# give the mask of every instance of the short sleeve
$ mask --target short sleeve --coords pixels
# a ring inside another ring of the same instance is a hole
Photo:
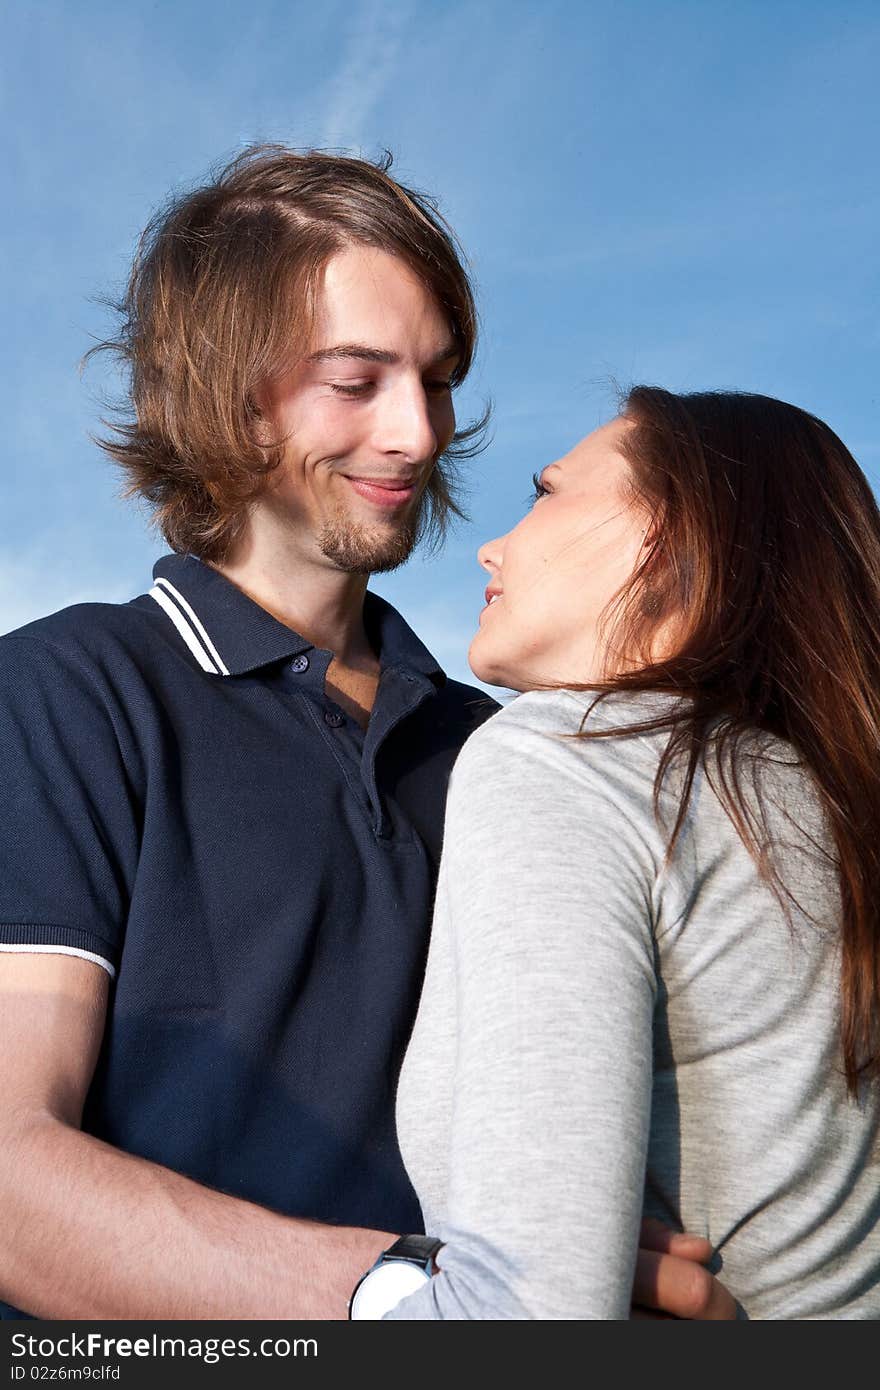
[[[14,634],[0,639],[0,779],[4,808],[0,824],[0,951],[61,952],[92,958],[112,975],[118,963],[137,855],[138,820],[116,730],[109,690],[97,671],[35,637]]]

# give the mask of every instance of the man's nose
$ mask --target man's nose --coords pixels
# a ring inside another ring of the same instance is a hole
[[[431,415],[429,401],[422,383],[402,383],[386,393],[380,405],[380,414],[377,424],[377,444],[382,452],[401,455],[413,462],[421,463],[435,457],[438,451],[438,438]]]

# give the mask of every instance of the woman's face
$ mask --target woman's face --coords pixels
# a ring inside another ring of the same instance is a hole
[[[482,546],[477,557],[490,576],[486,604],[468,654],[473,672],[485,682],[521,691],[545,685],[584,684],[600,680],[605,673],[606,648],[598,624],[607,605],[632,575],[646,541],[647,515],[629,499],[630,466],[618,448],[631,422],[618,417],[580,441],[565,457],[542,470],[538,497],[528,514],[505,536]]]

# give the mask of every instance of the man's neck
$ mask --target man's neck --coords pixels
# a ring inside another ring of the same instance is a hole
[[[363,604],[368,576],[342,572],[329,563],[322,565],[282,545],[261,545],[246,537],[229,558],[216,565],[217,569],[243,592],[280,622],[298,633],[316,647],[331,651],[339,664],[356,669],[376,661],[363,624]]]
[[[290,545],[268,542],[252,535],[246,536],[229,558],[215,568],[277,620],[316,646],[334,653],[324,684],[328,695],[364,728],[367,724],[378,687],[379,661],[367,638],[363,620],[363,605],[368,576],[347,573],[297,553]]]

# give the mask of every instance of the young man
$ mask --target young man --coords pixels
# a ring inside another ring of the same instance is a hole
[[[394,1081],[419,996],[448,774],[461,743],[495,707],[482,693],[448,680],[400,616],[366,590],[368,574],[402,564],[420,535],[441,528],[455,506],[450,463],[472,432],[456,435],[451,392],[470,367],[476,337],[472,293],[449,234],[428,203],[361,161],[271,148],[250,152],[149,227],[132,273],[118,349],[130,370],[133,418],[107,447],[150,503],[174,552],[156,565],[153,588],[128,605],[73,607],[0,641],[0,749],[6,806],[0,841],[0,1042],[7,1065],[0,1128],[0,1297],[31,1315],[54,1318],[343,1318],[356,1280],[400,1234],[420,1231],[420,1212],[396,1148]],[[723,1292],[687,1256],[707,1253],[684,1239],[672,1255],[643,1257],[641,1297],[676,1312],[726,1313]]]

